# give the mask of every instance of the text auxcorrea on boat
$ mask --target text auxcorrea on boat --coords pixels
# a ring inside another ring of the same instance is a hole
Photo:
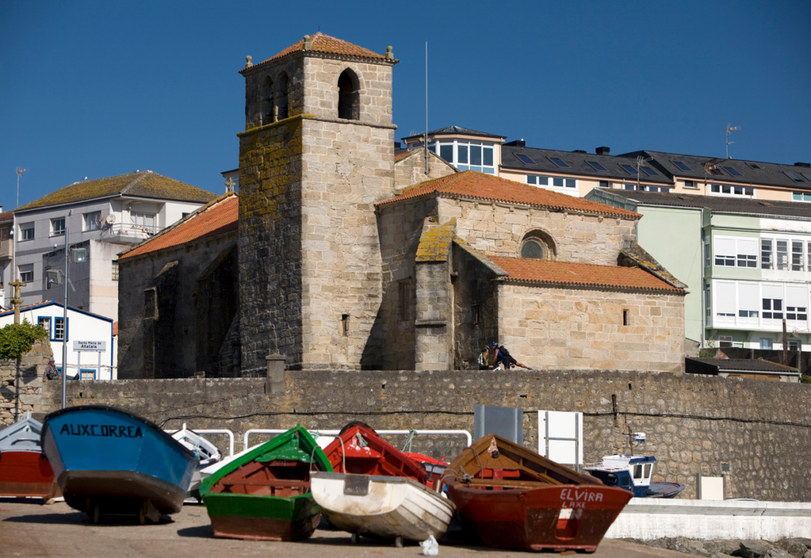
[[[41,445],[50,462],[60,488],[69,506],[85,512],[97,523],[102,515],[135,515],[143,525],[146,519],[155,522],[163,515],[180,512],[197,462],[193,453],[153,423],[127,411],[105,405],[69,407],[47,415],[43,423]]]
[[[608,529],[632,496],[628,491],[603,485],[599,480],[589,475],[579,473],[544,457],[525,447],[494,434],[489,434],[476,441],[451,462],[444,476],[449,495],[456,505],[463,529],[470,539],[480,539],[485,545],[497,548],[521,550],[575,550],[594,551]]]
[[[649,497],[672,498],[686,488],[683,484],[671,482],[651,481],[655,469],[656,457],[648,455],[617,454],[603,457],[602,462],[594,464],[588,464],[583,467],[588,473],[598,478],[607,486],[615,486],[630,491],[634,497]]]

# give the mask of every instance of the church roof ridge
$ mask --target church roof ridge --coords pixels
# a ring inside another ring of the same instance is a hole
[[[626,210],[559,193],[474,171],[464,171],[458,173],[420,183],[405,189],[394,198],[378,202],[375,207],[378,207],[408,199],[431,195],[450,197],[457,196],[499,202],[523,204],[544,207],[557,210],[568,210],[607,215],[623,218],[640,218],[639,214]]]

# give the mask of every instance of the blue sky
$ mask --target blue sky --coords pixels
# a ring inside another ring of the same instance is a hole
[[[238,132],[244,128],[244,79],[238,74],[248,54],[256,64],[317,30],[384,54],[390,44],[400,62],[394,69],[394,118],[398,139],[425,129],[425,41],[429,50],[429,129],[457,125],[526,140],[527,146],[571,150],[610,146],[613,154],[642,149],[714,156],[725,155],[725,128],[729,123],[741,128],[732,134],[731,157],[780,163],[811,162],[811,1],[557,2],[421,2],[268,2],[96,1],[4,0],[0,5],[0,204],[7,210],[16,206],[16,167],[27,168],[20,187],[20,206],[84,177],[95,178],[148,169],[217,193],[225,191],[220,172],[238,166]]]

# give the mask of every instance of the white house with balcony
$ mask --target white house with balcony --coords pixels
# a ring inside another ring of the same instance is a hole
[[[212,193],[150,171],[138,171],[129,174],[78,182],[51,193],[14,211],[14,264],[6,271],[5,284],[14,279],[13,274],[27,285],[21,289],[21,297],[27,305],[48,300],[63,301],[67,278],[69,306],[116,320],[118,309],[118,273],[116,259],[119,253],[159,232],[217,196]],[[9,307],[13,292],[6,288],[4,306]],[[66,233],[69,259],[65,257]]]

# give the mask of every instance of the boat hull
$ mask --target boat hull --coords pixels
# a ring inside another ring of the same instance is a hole
[[[58,495],[58,487],[54,481],[54,474],[49,462],[40,452],[28,451],[1,451],[0,456],[0,496],[33,497],[51,498]]]
[[[627,490],[596,485],[559,485],[528,489],[503,487],[504,489],[485,490],[468,486],[460,482],[448,483],[448,491],[457,508],[464,531],[470,536],[477,537],[487,546],[503,549],[541,551],[583,550],[589,552],[594,552],[605,533],[632,496]]]
[[[125,411],[103,406],[85,406],[65,409],[47,416],[43,425],[42,438],[43,451],[50,461],[59,486],[68,504],[87,513],[97,522],[100,514],[144,514],[155,521],[155,514],[172,514],[180,511],[195,467],[194,455],[152,423]]]
[[[323,514],[335,527],[353,533],[372,535],[387,539],[403,539],[421,541],[431,536],[438,537],[445,533],[456,509],[454,504],[426,486],[408,478],[370,475],[357,475],[337,473],[319,473],[313,475],[311,481],[313,495]]]
[[[283,498],[268,496],[246,496],[234,494],[210,494],[205,496],[205,503],[215,536],[219,537],[255,540],[292,541],[310,537],[320,521],[320,509],[315,503],[311,493],[295,497]]]

